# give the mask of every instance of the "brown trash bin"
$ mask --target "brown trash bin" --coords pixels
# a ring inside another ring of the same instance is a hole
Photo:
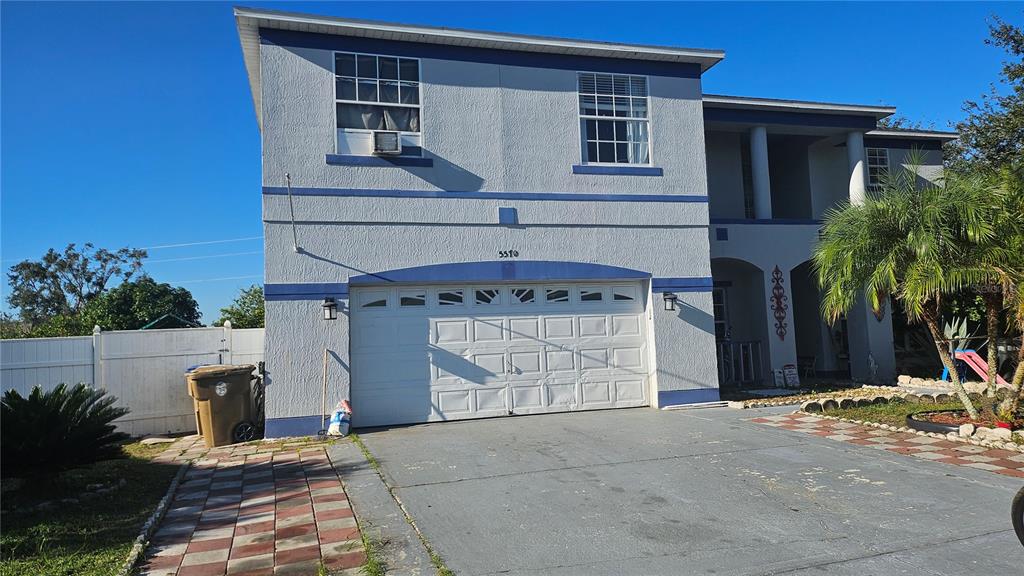
[[[197,429],[208,447],[215,447],[256,439],[257,431],[254,415],[252,395],[253,365],[209,365],[197,367],[186,373],[186,377],[189,393],[194,400]]]

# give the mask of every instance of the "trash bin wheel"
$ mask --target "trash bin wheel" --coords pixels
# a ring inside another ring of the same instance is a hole
[[[241,422],[235,426],[232,434],[235,442],[247,442],[255,439],[257,435],[257,429],[251,422]]]

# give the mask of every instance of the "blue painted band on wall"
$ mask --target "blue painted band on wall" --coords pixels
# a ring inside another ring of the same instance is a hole
[[[572,172],[576,174],[605,175],[657,176],[663,176],[663,169],[659,167],[631,166],[614,166],[592,165],[572,165]]]
[[[264,297],[266,301],[309,300],[317,300],[327,297],[348,298],[348,283],[264,283]]]
[[[701,65],[694,63],[657,61],[530,52],[525,51],[479,48],[441,44],[386,40],[374,38],[332,35],[261,28],[259,32],[261,44],[328,50],[383,54],[397,56],[551,69],[649,75],[680,78],[701,78]],[[427,77],[423,81],[432,81]]]
[[[706,402],[715,402],[720,401],[719,388],[703,388],[701,389],[665,391],[658,391],[658,403],[660,407],[664,407],[697,403]]]
[[[651,292],[707,292],[712,290],[713,286],[713,279],[709,277],[695,277],[691,278],[652,278],[651,283]]]
[[[877,121],[874,115],[861,116],[805,112],[792,112],[725,108],[714,108],[705,103],[704,108],[704,122],[730,122],[760,124],[781,124],[790,125],[843,128],[869,130],[876,128]]]
[[[298,196],[319,196],[389,198],[479,199],[486,200],[555,201],[626,202],[707,203],[709,197],[702,195],[666,194],[662,195],[624,194],[557,193],[505,192],[479,192],[428,190],[394,190],[331,188],[293,188],[292,194]],[[283,187],[274,187],[264,186],[263,195],[287,195],[287,189]]]
[[[616,279],[625,280],[650,278],[650,273],[607,265],[574,262],[509,260],[505,261],[492,261],[436,264],[388,271],[349,277],[349,286],[403,283],[483,282],[498,281],[539,281]]]
[[[873,137],[864,137],[864,146],[867,148],[909,149],[917,149],[929,151],[942,151],[942,141],[930,139],[928,140],[911,140],[895,138]]]
[[[391,157],[377,156],[326,154],[326,163],[332,165],[360,166],[381,167],[432,167],[434,163],[432,158],[427,158],[407,156],[395,156]]]
[[[730,218],[711,218],[709,221],[710,224],[730,224],[753,225],[821,225],[823,221],[814,219],[752,219]]]
[[[319,431],[323,429],[323,422],[320,415],[314,415],[310,416],[289,417],[281,418],[271,418],[266,420],[265,425],[265,438],[272,438],[302,436],[317,436]]]

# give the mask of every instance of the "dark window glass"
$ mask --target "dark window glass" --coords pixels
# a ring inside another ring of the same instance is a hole
[[[379,98],[380,102],[397,103],[399,102],[399,87],[398,82],[382,81],[381,80],[379,88]]]
[[[336,96],[338,99],[349,100],[356,100],[356,86],[354,78],[338,78],[336,81]]]
[[[629,144],[625,143],[616,143],[616,161],[620,163],[629,163]]]
[[[614,128],[614,123],[609,121],[598,121],[598,140],[604,140],[611,141],[615,139]]]
[[[363,304],[363,307],[386,307],[386,299],[380,299],[378,300],[374,300]]]
[[[569,302],[569,297],[568,290],[564,289],[547,289],[546,292],[546,298],[548,302]]]
[[[358,100],[363,101],[372,102],[377,101],[377,82],[373,80],[368,81],[366,80],[360,80],[358,83]]]
[[[356,74],[355,56],[352,54],[335,54],[335,71],[336,75],[347,76],[355,76]]]
[[[374,56],[363,56],[361,55],[357,57],[358,73],[357,75],[362,78],[378,78],[377,69],[377,58]]]
[[[598,162],[598,144],[592,141],[587,143],[587,162]]]
[[[604,298],[600,291],[595,291],[581,290],[580,301],[600,301]]]
[[[399,70],[401,80],[406,81],[419,82],[419,68],[417,60],[413,59],[400,59],[399,63],[400,71]]]
[[[400,85],[400,102],[404,104],[419,104],[419,85],[416,83],[401,82]]]
[[[402,295],[400,299],[400,306],[425,306],[426,302],[425,294],[414,294],[410,295]]]
[[[481,290],[476,290],[475,296],[476,304],[485,304],[498,303],[499,299],[499,291],[495,289],[483,289]]]
[[[379,74],[381,79],[387,79],[398,80],[398,58],[379,57]]]
[[[511,292],[516,300],[521,303],[533,303],[535,298],[533,289],[515,289]]]
[[[445,306],[446,305],[459,305],[463,303],[463,293],[460,289],[456,291],[444,291],[438,293],[438,299],[439,305]]]
[[[615,145],[611,142],[600,142],[598,145],[599,148],[598,161],[611,163],[615,162]]]

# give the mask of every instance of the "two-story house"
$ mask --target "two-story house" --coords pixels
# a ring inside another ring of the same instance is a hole
[[[263,215],[265,242],[267,433],[271,436],[313,433],[321,427],[321,411],[341,398],[351,398],[354,425],[367,426],[589,409],[675,405],[719,400],[719,388],[768,382],[772,371],[810,356],[818,371],[891,376],[892,338],[888,315],[861,310],[839,327],[827,327],[817,316],[817,291],[807,266],[823,212],[841,202],[857,200],[913,148],[923,149],[927,163],[940,167],[939,145],[950,133],[880,132],[874,126],[894,109],[703,95],[700,77],[725,57],[719,50],[632,45],[380,23],[250,9],[235,11],[263,145]]]

